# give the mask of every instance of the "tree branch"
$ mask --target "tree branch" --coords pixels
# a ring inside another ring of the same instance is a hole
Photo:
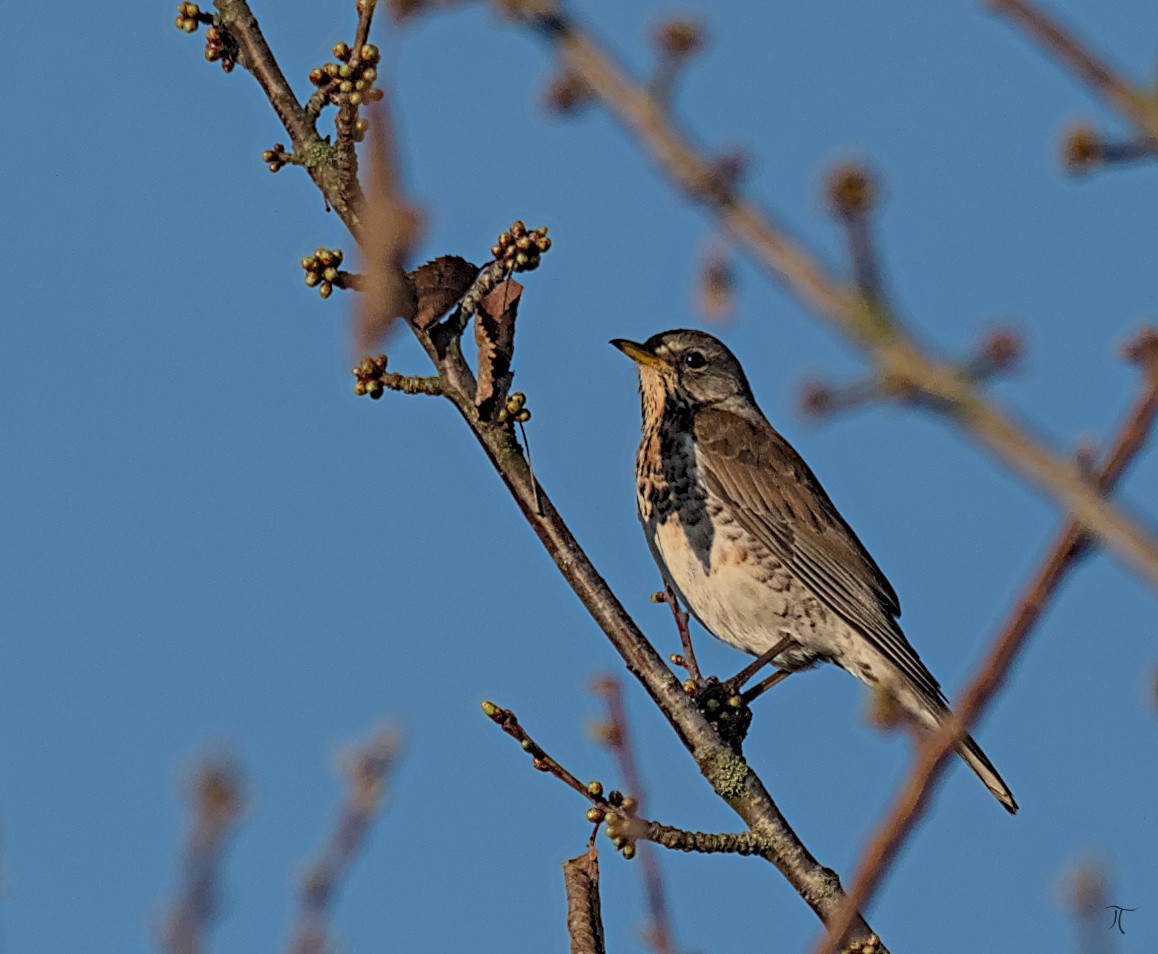
[[[1067,521],[994,642],[992,649],[969,686],[953,717],[922,745],[908,779],[863,854],[860,868],[848,897],[848,912],[855,913],[867,906],[888,869],[923,814],[962,734],[975,722],[1004,683],[1013,662],[1067,574],[1093,542],[1077,521]],[[1144,381],[1142,391],[1092,482],[1100,491],[1111,490],[1144,445],[1153,428],[1158,410],[1158,330],[1146,328],[1126,349],[1127,356],[1143,367]],[[815,954],[835,954],[846,928],[853,922],[843,914],[829,925],[829,934],[815,947]]]
[[[226,840],[232,832],[243,804],[240,779],[235,766],[223,761],[207,761],[197,769],[190,786],[193,819],[187,838],[181,882],[177,900],[167,919],[161,945],[170,954],[198,954],[205,949],[204,935],[217,909],[218,868]]]
[[[229,32],[237,42],[240,52],[239,63],[257,79],[291,139],[294,153],[322,192],[326,200],[355,236],[360,233],[358,210],[362,203],[361,189],[356,176],[343,176],[335,157],[334,149],[318,134],[315,122],[298,100],[268,45],[246,0],[214,0],[218,11],[217,26]]]
[[[1029,0],[991,0],[990,5],[996,13],[1007,18],[1056,58],[1063,67],[1067,67],[1087,85],[1091,91],[1133,124],[1143,139],[1158,139],[1158,94],[1148,94],[1122,76],[1101,60],[1080,40]]]
[[[631,81],[605,51],[552,0],[492,0],[498,6],[532,28],[555,48],[565,70],[578,77],[652,157],[664,173],[692,200],[706,207],[767,272],[863,351],[883,379],[906,384],[907,395],[948,420],[1058,502],[1073,517],[1152,584],[1158,584],[1158,538],[1084,481],[1074,467],[1044,446],[1027,429],[990,402],[959,368],[924,351],[888,308],[833,277],[770,214],[739,193],[734,184],[677,129],[669,112],[640,85]]]

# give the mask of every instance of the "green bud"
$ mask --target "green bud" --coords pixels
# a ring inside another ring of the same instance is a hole
[[[305,284],[309,287],[316,287],[321,281],[321,275],[315,271],[307,271],[304,278]]]
[[[333,289],[333,285],[328,281],[323,281],[318,288],[320,296],[324,299],[328,299],[332,295]]]
[[[636,849],[634,845],[628,844],[622,848],[622,855],[626,860],[630,860],[636,856]]]
[[[589,795],[593,797],[601,797],[603,793],[603,786],[601,782],[597,780],[592,780],[587,785],[586,790]]]
[[[484,712],[488,717],[493,718],[500,712],[499,707],[489,700],[485,700],[480,704]]]

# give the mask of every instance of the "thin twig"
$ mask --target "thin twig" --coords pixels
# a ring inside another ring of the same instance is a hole
[[[517,422],[526,456],[527,464],[532,484],[532,489],[534,494],[536,513],[542,516],[542,508],[538,498],[538,483],[534,475],[533,465],[530,446],[525,427],[523,422]]]
[[[1006,679],[1010,667],[1065,576],[1091,544],[1091,538],[1075,520],[1066,523],[994,641],[990,653],[969,686],[952,718],[922,744],[907,780],[863,854],[861,864],[848,897],[848,911],[855,912],[867,906],[888,869],[928,805],[933,792],[963,733],[977,720]],[[1128,349],[1145,370],[1142,391],[1092,482],[1102,492],[1111,490],[1144,445],[1153,428],[1158,410],[1158,332],[1147,328]],[[829,924],[829,934],[815,947],[815,954],[835,954],[844,931],[852,919],[842,916]]]
[[[905,383],[913,399],[936,411],[1054,499],[1113,551],[1153,584],[1158,584],[1158,536],[1082,480],[1071,462],[1046,447],[1032,433],[987,398],[953,363],[938,359],[924,349],[894,315],[866,300],[859,290],[837,281],[772,215],[722,179],[718,166],[693,146],[668,113],[640,84],[633,82],[592,37],[553,0],[491,0],[537,32],[558,51],[564,69],[579,77],[688,197],[706,207],[767,272],[867,354],[883,379]]]
[[[737,833],[699,832],[670,826],[638,816],[639,805],[634,797],[615,790],[605,793],[601,782],[593,781],[585,784],[542,748],[526,731],[513,712],[486,701],[481,706],[491,720],[519,743],[524,752],[531,756],[536,769],[555,777],[591,802],[594,807],[587,816],[598,824],[606,823],[607,833],[627,857],[635,857],[634,844],[639,841],[647,841],[673,850],[703,853],[723,853],[758,856],[777,865],[776,849],[766,836],[751,830]]]
[[[293,939],[288,948],[290,954],[322,954],[328,947],[327,921],[332,899],[362,847],[381,800],[389,774],[396,760],[400,746],[398,734],[391,730],[380,730],[368,745],[352,752],[343,760],[349,786],[348,796],[330,839],[315,862],[311,864],[303,880]]]
[[[621,682],[613,677],[605,676],[593,681],[592,690],[602,697],[607,707],[611,730],[608,736],[608,744],[617,760],[626,790],[636,799],[638,813],[643,813],[646,806],[646,794],[639,772],[627,720]],[[659,954],[672,954],[676,951],[669,909],[661,873],[657,860],[651,851],[642,851],[639,856],[650,921],[645,934],[648,945]]]
[[[1099,97],[1136,125],[1143,138],[1158,139],[1158,97],[1144,93],[1100,59],[1080,40],[1030,0],[991,0],[990,4],[996,13],[1005,16],[1021,28],[1042,47],[1073,72]]]

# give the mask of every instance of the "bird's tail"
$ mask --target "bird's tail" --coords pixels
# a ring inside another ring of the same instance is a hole
[[[957,748],[958,753],[965,762],[976,774],[991,792],[1011,814],[1016,814],[1018,806],[1010,790],[993,765],[971,736],[965,735]]]

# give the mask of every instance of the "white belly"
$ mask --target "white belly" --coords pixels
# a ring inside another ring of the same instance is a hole
[[[820,602],[756,545],[751,544],[738,529],[714,534],[706,565],[698,554],[706,551],[706,539],[699,541],[700,547],[691,545],[684,524],[674,516],[655,528],[652,544],[679,595],[701,624],[719,639],[750,654],[759,655],[787,635],[799,644],[777,657],[777,666],[793,670],[812,664],[818,658],[839,658],[847,647],[850,634],[845,625],[826,610]]]

